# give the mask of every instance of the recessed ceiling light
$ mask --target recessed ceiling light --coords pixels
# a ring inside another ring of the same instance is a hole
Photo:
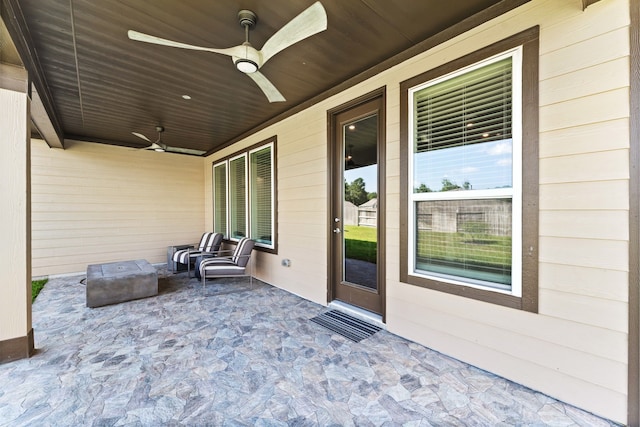
[[[349,125],[348,129],[351,130],[355,130],[356,126],[352,124],[353,125]]]
[[[190,100],[191,98],[191,96],[184,94],[186,95],[182,95],[182,98],[186,100]]]

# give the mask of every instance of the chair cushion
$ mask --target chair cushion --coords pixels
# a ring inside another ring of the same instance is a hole
[[[176,251],[173,256],[173,261],[179,263],[183,264],[187,264],[187,263],[189,259],[193,259],[199,256],[201,253],[200,251],[192,249],[185,249],[177,251]]]
[[[223,239],[223,233],[210,233],[209,232],[210,236],[208,240],[200,251],[217,253],[220,249],[221,244]]]
[[[223,238],[222,233],[204,233],[201,239],[198,250],[192,249],[184,249],[176,251],[173,255],[173,261],[182,264],[186,264],[200,256],[205,252],[212,256],[219,251]]]
[[[204,251],[207,244],[210,240],[212,236],[213,233],[209,232],[205,232],[202,236],[198,245],[198,250],[200,251]]]
[[[233,275],[245,275],[245,267],[239,266],[231,260],[223,258],[209,258],[201,261],[198,271],[202,277],[209,277]]]
[[[238,243],[232,257],[232,261],[241,267],[245,267],[247,265],[251,253],[256,242],[248,238],[242,238]]]

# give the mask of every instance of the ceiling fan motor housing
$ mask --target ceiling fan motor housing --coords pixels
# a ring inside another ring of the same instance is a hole
[[[242,27],[247,27],[251,28],[252,27],[256,24],[257,20],[257,15],[253,12],[252,11],[243,9],[238,12],[238,16],[239,22]]]

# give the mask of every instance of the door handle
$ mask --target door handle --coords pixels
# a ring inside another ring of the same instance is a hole
[[[340,228],[336,228],[332,231],[337,234],[341,232]]]

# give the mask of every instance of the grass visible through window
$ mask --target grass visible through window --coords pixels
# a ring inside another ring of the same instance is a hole
[[[421,271],[437,273],[506,285],[511,285],[511,245],[512,241],[510,236],[497,236],[484,233],[419,231],[416,242],[416,269]]]
[[[48,281],[48,277],[43,279],[35,280],[32,281],[32,303],[33,303],[40,292]]]
[[[463,262],[479,265],[501,268],[511,268],[511,236],[497,236],[480,233],[451,233],[427,231],[419,231],[417,246],[417,259],[441,260],[447,262]]]
[[[373,263],[377,263],[377,228],[373,227],[369,227],[349,225],[345,225],[344,229],[345,249],[345,257],[347,258],[360,260]]]

